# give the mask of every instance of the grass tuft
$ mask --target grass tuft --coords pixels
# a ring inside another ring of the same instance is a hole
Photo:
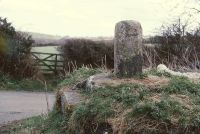
[[[168,85],[164,88],[165,92],[174,93],[183,93],[188,92],[192,94],[196,94],[200,95],[200,84],[198,83],[191,82],[188,78],[182,77],[173,77],[170,81]]]
[[[90,76],[101,72],[101,70],[99,69],[95,69],[84,67],[80,68],[77,70],[75,70],[71,73],[66,75],[65,79],[58,85],[62,87],[63,86],[65,86],[67,85],[71,86],[78,83],[79,82],[81,82],[86,79]]]
[[[173,76],[169,73],[164,71],[165,72],[159,72],[155,69],[153,69],[151,70],[146,72],[143,74],[149,75],[153,75],[161,77],[166,77],[170,78]]]

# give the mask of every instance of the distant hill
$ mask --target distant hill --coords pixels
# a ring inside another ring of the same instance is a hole
[[[66,40],[70,37],[68,36],[64,36],[64,37],[56,35],[52,35],[39,33],[31,32],[22,32],[24,33],[28,33],[26,34],[31,35],[33,40],[35,41],[34,46],[38,46],[39,44],[39,46],[52,45],[61,45],[65,43],[65,39]]]
[[[34,46],[48,46],[59,45],[63,45],[66,41],[66,40],[71,38],[73,37],[65,36],[52,35],[39,33],[31,32],[24,32],[22,33],[27,33],[27,34],[32,36],[33,40],[35,41]],[[74,37],[77,38],[82,38],[91,40],[96,41],[112,41],[113,39],[113,37]]]

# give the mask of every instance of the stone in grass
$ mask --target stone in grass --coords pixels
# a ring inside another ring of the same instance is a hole
[[[126,21],[122,21],[117,23],[115,29],[114,49],[114,68],[115,74],[119,77],[129,77],[143,73],[142,72],[142,63],[143,65],[142,56],[142,28],[140,23],[136,21],[130,20]]]
[[[111,77],[113,76],[109,73],[100,73],[102,74],[97,74],[89,77],[86,82],[83,83],[86,84],[85,89],[86,90],[90,91],[94,91],[94,90],[103,88],[108,87],[116,87],[122,85],[130,85],[128,84],[135,85],[143,85],[151,89],[160,87],[168,85],[169,81],[169,79],[164,77],[161,77],[150,75],[142,79],[138,79],[133,77],[134,78],[123,78]]]
[[[74,107],[79,104],[84,100],[80,93],[78,92],[80,91],[74,90],[73,89],[68,87],[65,87],[59,91],[60,101],[59,99],[61,111],[63,113],[67,113],[73,111]]]

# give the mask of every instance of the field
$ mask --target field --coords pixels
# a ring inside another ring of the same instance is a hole
[[[56,49],[59,47],[55,46],[45,46],[41,47],[33,47],[31,51],[34,52],[39,52],[50,53],[54,53],[59,54],[60,52]]]

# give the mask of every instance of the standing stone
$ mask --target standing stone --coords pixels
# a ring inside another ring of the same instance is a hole
[[[130,77],[142,73],[142,62],[143,64],[142,57],[142,28],[140,23],[136,21],[130,20],[126,21],[122,21],[117,23],[115,29],[114,51],[114,68],[115,74],[119,77]]]

